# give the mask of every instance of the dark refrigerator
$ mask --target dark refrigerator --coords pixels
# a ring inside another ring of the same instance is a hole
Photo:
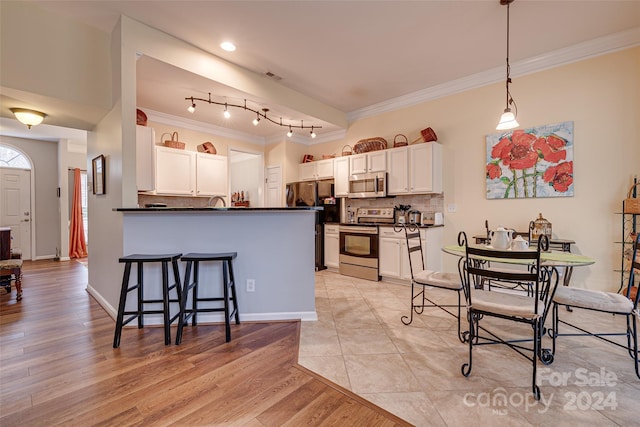
[[[286,185],[286,201],[288,207],[313,206],[321,206],[325,209],[316,213],[315,236],[315,264],[316,270],[322,270],[326,268],[324,264],[324,224],[328,222],[331,223],[340,223],[340,199],[334,198],[334,184],[333,180],[322,180],[320,181],[307,181],[290,183]]]

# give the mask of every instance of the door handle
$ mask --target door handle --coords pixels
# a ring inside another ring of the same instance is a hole
[[[22,220],[21,222],[29,222],[29,219],[24,219],[26,220]]]

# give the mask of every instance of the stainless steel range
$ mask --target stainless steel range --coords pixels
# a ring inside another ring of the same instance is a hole
[[[340,253],[339,260],[339,270],[341,274],[376,281],[380,280],[378,268],[379,251],[378,244],[378,224],[394,224],[394,208],[359,208],[356,213],[355,222],[348,224],[341,224],[339,230]]]

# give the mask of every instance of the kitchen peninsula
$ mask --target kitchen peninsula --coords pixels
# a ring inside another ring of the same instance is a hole
[[[117,208],[113,210],[122,213],[123,231],[123,255],[141,253],[238,252],[234,267],[238,302],[241,321],[282,320],[292,319],[317,320],[315,308],[315,270],[314,266],[315,236],[314,230],[315,216],[320,207],[269,208],[206,208],[170,207],[166,208]],[[200,279],[208,286],[202,286],[201,292],[213,294],[221,292],[220,266],[201,264]],[[223,316],[215,313],[198,314],[201,323],[223,321]],[[145,274],[145,282],[161,281],[159,269],[150,269]],[[148,324],[163,324],[159,314],[156,318],[149,316]],[[255,279],[255,290],[249,292],[246,285],[248,279]],[[151,292],[152,287],[147,285],[145,292],[150,289],[148,297],[160,297],[161,289],[158,285],[156,296]],[[184,266],[181,266],[181,278],[184,278]],[[215,283],[213,291],[209,283]]]

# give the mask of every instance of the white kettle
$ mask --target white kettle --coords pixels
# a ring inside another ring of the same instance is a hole
[[[496,230],[491,231],[490,235],[491,243],[491,247],[498,249],[509,249],[511,246],[513,230],[509,230],[499,226]]]

